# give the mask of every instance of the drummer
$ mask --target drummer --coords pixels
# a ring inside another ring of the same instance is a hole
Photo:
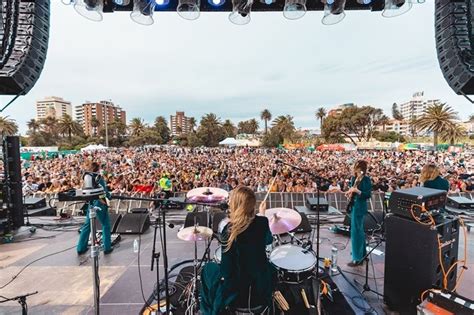
[[[230,193],[229,207],[230,209],[229,222],[223,231],[223,247],[221,265],[211,262],[205,265],[201,273],[202,283],[202,297],[201,310],[204,315],[218,315],[228,307],[243,307],[270,306],[273,288],[273,270],[266,256],[266,246],[272,243],[272,235],[270,231],[268,219],[264,216],[266,208],[263,201],[259,208],[259,215],[255,214],[256,196],[251,188],[244,186],[239,186]]]

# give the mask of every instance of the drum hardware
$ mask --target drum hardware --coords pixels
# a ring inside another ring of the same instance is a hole
[[[317,261],[314,252],[308,249],[304,249],[298,246],[290,244],[285,244],[274,248],[270,254],[269,260],[276,270],[281,282],[292,284],[297,284],[313,276]]]

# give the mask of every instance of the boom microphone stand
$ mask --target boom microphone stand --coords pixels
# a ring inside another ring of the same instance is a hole
[[[368,282],[369,264],[369,258],[372,252],[379,246],[380,246],[383,241],[383,237],[380,237],[380,238],[375,245],[371,249],[371,250],[361,259],[366,261],[365,276],[365,282],[362,286],[362,289],[361,294],[365,293],[366,292],[371,292],[379,296],[384,297],[384,295],[376,291],[371,288]],[[354,279],[354,283],[358,283],[356,279]]]
[[[159,308],[160,300],[160,290],[161,292],[159,277],[159,264],[160,252],[156,252],[156,244],[157,230],[159,226],[159,215],[155,220],[154,228],[153,245],[151,263],[151,269],[149,270],[153,271],[155,262],[156,260],[156,296],[158,308],[157,309],[157,314],[160,314]]]
[[[299,167],[285,162],[277,158],[276,163],[280,163],[284,165],[288,166],[306,174],[310,175],[317,186],[317,222],[316,235],[317,241],[316,248],[317,270],[316,277],[318,280],[319,276],[319,265],[320,257],[319,253],[320,233],[320,188],[321,184],[323,181],[327,181],[328,180],[307,170],[303,169]],[[314,242],[311,242],[311,249],[312,247],[312,243]],[[313,237],[314,239],[314,235],[313,233]]]

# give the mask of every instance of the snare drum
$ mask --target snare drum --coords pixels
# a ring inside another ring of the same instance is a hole
[[[314,252],[292,244],[286,244],[274,248],[270,254],[269,260],[272,265],[277,269],[280,280],[286,283],[299,283],[304,280],[309,278],[313,274],[317,260]]]

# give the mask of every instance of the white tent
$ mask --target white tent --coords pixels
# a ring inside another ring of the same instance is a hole
[[[81,152],[91,151],[102,150],[108,149],[108,147],[106,147],[101,144],[98,145],[92,144],[89,145],[81,149]]]
[[[220,144],[218,145],[227,146],[237,146],[239,142],[234,138],[230,137],[227,138],[222,141],[218,143]]]

